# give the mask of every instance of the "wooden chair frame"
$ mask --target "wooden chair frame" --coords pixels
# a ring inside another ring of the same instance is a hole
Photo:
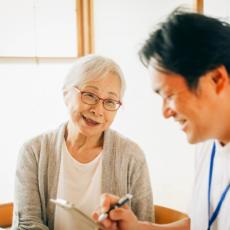
[[[4,204],[0,204],[0,227],[4,228],[9,227],[12,225],[13,209],[13,203],[8,203]]]
[[[188,215],[177,210],[173,209],[158,205],[154,205],[153,207],[155,215],[155,223],[160,224],[166,224],[178,221],[183,219],[188,218]]]

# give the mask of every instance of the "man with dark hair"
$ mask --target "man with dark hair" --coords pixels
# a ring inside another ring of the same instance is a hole
[[[195,143],[204,142],[197,147],[196,162],[196,172],[193,196],[190,209],[191,227],[192,230],[203,230],[208,229],[217,230],[225,230],[230,229],[230,150],[230,30],[230,25],[217,19],[196,13],[186,12],[177,9],[152,33],[140,52],[140,57],[143,63],[149,70],[152,81],[152,86],[155,92],[161,96],[163,100],[163,114],[165,118],[172,118],[181,125],[181,130],[185,132],[189,143]],[[163,229],[149,223],[138,222],[130,210],[127,208],[119,208],[110,212],[110,218],[106,220],[105,226],[117,225],[117,229]],[[106,195],[103,204],[104,209],[108,209],[111,203],[115,202],[116,198]],[[184,222],[176,229],[183,229]]]

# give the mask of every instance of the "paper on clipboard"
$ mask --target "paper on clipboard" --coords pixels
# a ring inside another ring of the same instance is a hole
[[[99,223],[97,223],[92,219],[85,214],[77,208],[74,204],[62,199],[50,199],[51,202],[59,206],[60,207],[65,209],[73,213],[74,217],[76,217],[76,220],[80,222],[78,223],[82,226],[81,229],[88,230],[94,230],[103,229]]]

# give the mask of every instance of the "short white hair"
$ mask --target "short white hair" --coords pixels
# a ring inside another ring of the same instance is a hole
[[[93,54],[89,55],[87,55],[80,58],[75,62],[72,68],[66,77],[63,86],[63,92],[66,93],[72,88],[77,86],[80,87],[89,81],[94,80],[100,79],[105,77],[109,74],[114,74],[119,77],[121,84],[121,88],[120,95],[121,99],[123,98],[126,86],[126,85],[123,73],[121,69],[117,63],[111,59],[109,58]]]

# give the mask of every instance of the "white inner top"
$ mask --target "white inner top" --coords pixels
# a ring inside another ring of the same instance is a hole
[[[84,212],[86,215],[90,216],[95,209],[99,207],[101,191],[101,185],[102,163],[102,153],[99,154],[95,159],[88,163],[81,163],[74,159],[68,151],[66,145],[65,140],[63,140],[62,151],[62,156],[60,169],[58,186],[57,197],[68,201],[75,204],[77,208]],[[74,216],[74,214],[60,207],[56,206],[55,214],[55,218],[54,222],[55,230],[72,229],[79,229],[78,222]]]

